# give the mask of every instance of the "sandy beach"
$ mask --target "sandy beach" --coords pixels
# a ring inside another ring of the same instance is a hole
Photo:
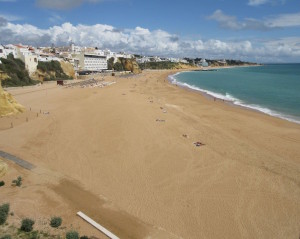
[[[228,104],[220,100],[214,101],[198,93],[169,84],[167,77],[175,71],[145,71],[131,77],[105,77],[105,81],[116,83],[102,87],[62,87],[52,83],[34,87],[11,89],[10,93],[27,109],[23,114],[0,118],[0,150],[16,156],[31,163],[35,168],[27,170],[5,159],[0,160],[2,179],[8,183],[0,189],[0,204],[9,201],[15,216],[8,219],[17,226],[20,218],[28,217],[36,218],[36,227],[50,230],[44,222],[53,215],[60,215],[67,229],[73,228],[86,235],[101,238],[107,238],[76,215],[76,211],[82,211],[110,230],[121,238],[229,238],[292,239],[300,237],[300,125]],[[10,187],[10,182],[20,174],[25,180],[21,188]],[[194,142],[201,142],[202,146],[196,147]]]

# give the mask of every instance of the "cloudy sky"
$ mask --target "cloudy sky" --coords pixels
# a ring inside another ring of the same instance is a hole
[[[77,0],[0,0],[0,44],[15,43],[30,44],[36,46],[45,46],[53,44],[57,46],[68,45],[72,40],[76,45],[87,46],[95,46],[108,49],[149,55],[238,59],[260,62],[300,62],[300,0],[184,0]]]

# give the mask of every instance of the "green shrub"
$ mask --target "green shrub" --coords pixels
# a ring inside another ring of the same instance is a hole
[[[114,57],[112,57],[107,60],[108,70],[112,70],[114,66]]]
[[[79,235],[78,232],[74,231],[70,231],[66,233],[66,239],[79,239]]]
[[[114,70],[117,71],[124,71],[124,68],[122,64],[123,63],[117,62],[114,64]]]
[[[33,226],[35,222],[32,220],[28,218],[22,220],[21,228],[20,228],[22,231],[29,232],[33,230]]]
[[[5,184],[5,182],[4,181],[0,181],[0,187],[4,186]]]
[[[22,184],[22,177],[20,176],[18,176],[17,180],[13,180],[12,183],[12,185],[20,187]]]
[[[4,235],[4,236],[0,238],[1,239],[11,239],[11,236],[9,235]]]
[[[81,236],[80,239],[89,239],[88,236]]]
[[[52,219],[51,217],[50,226],[56,228],[60,226],[61,226],[62,222],[62,219],[59,217],[53,217]]]
[[[9,208],[10,208],[9,204],[4,204],[0,206],[0,225],[4,224],[6,222],[9,212]]]

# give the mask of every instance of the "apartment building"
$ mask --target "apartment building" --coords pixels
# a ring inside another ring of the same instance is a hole
[[[85,71],[99,71],[106,70],[107,68],[107,63],[106,56],[104,56],[92,53],[81,53],[79,56],[79,69]]]

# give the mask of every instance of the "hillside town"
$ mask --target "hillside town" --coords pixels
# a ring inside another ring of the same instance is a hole
[[[137,63],[140,64],[151,62],[168,62],[188,64],[189,63],[186,59],[174,58],[167,58],[155,56],[145,56],[135,55],[123,52],[117,53],[107,49],[103,50],[96,47],[84,47],[76,46],[73,42],[69,46],[61,47],[34,47],[29,45],[17,44],[0,45],[0,58],[6,59],[11,53],[16,58],[23,61],[30,76],[35,73],[39,62],[49,62],[54,61],[70,63],[73,67],[76,74],[92,72],[102,72],[112,70],[107,63],[111,59],[115,64],[120,59],[136,59]]]

